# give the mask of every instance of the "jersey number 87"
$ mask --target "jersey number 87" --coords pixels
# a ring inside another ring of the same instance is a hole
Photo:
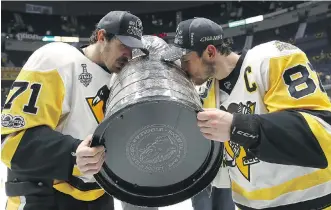
[[[311,78],[311,74],[307,66],[302,65],[298,65],[286,70],[283,75],[283,78],[285,83],[288,87],[288,91],[291,96],[292,97],[298,99],[314,93],[317,87],[315,81]],[[313,74],[315,74],[318,79],[319,87],[321,91],[325,93],[325,90],[321,83],[320,79],[310,63],[308,63],[308,65]]]

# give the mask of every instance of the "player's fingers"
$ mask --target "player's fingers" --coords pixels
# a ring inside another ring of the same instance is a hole
[[[204,127],[209,127],[208,124],[208,120],[198,120],[197,123],[198,127],[201,127],[199,128]]]
[[[105,160],[105,155],[103,155],[99,161],[100,162],[98,162],[94,164],[88,164],[81,167],[80,170],[84,175],[93,175],[99,172],[100,171]]]
[[[83,140],[81,144],[86,146],[90,146],[92,140],[92,136],[94,135],[91,134],[89,135]]]
[[[203,127],[218,128],[219,122],[216,120],[212,120],[202,121],[198,120],[198,127],[202,128]]]
[[[202,133],[207,134],[212,134],[216,131],[215,130],[214,128],[206,127],[201,127],[200,130]]]
[[[88,156],[82,157],[82,164],[91,164],[98,163],[105,153],[106,152],[102,151],[98,153],[94,156]]]
[[[104,146],[90,147],[86,146],[84,147],[83,147],[78,150],[76,155],[78,156],[85,157],[92,157],[99,153],[100,152],[104,152],[105,150]]]
[[[85,174],[85,172],[89,171],[90,170],[97,170],[99,167],[98,163],[93,163],[95,164],[89,164],[81,165],[79,168],[80,171]]]
[[[211,112],[203,111],[201,113],[200,111],[197,115],[197,119],[201,121],[205,121],[210,119],[211,117]]]

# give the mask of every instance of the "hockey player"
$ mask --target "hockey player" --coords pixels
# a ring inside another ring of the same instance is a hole
[[[90,45],[79,48],[60,42],[47,44],[34,52],[23,67],[20,73],[12,86],[2,112],[1,132],[2,136],[1,158],[3,163],[8,167],[8,178],[5,186],[8,199],[6,209],[43,210],[65,210],[69,209],[86,210],[109,210],[114,208],[113,199],[101,189],[95,181],[92,175],[99,171],[104,160],[104,147],[90,148],[91,135],[104,116],[104,106],[109,94],[109,84],[111,73],[120,71],[132,56],[132,49],[143,47],[141,40],[143,29],[141,19],[127,12],[115,11],[109,13],[101,19],[91,37]]]
[[[291,209],[296,210],[325,209],[331,206],[331,104],[324,90],[314,69],[303,51],[293,45],[278,41],[272,41],[257,46],[239,55],[231,51],[223,39],[223,32],[221,26],[205,18],[197,18],[181,22],[176,30],[175,47],[164,55],[163,59],[171,62],[181,58],[181,66],[190,76],[197,85],[208,84],[211,77],[213,82],[204,90],[208,91],[200,94],[204,97],[204,107],[212,107],[197,114],[197,122],[203,134],[207,139],[224,142],[226,155],[225,162],[228,166],[232,185],[233,198],[237,206],[242,210],[255,209]]]

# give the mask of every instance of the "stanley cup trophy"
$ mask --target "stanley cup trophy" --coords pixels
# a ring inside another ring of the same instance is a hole
[[[210,184],[215,177],[221,165],[223,154],[223,144],[218,142],[208,140],[203,137],[197,125],[196,114],[203,108],[197,91],[185,72],[181,70],[179,66],[173,63],[166,63],[160,59],[162,53],[169,48],[168,44],[156,36],[143,36],[142,40],[149,54],[138,50],[134,51],[133,59],[125,66],[121,72],[114,76],[111,86],[109,98],[107,102],[105,117],[96,130],[93,137],[92,146],[104,145],[106,149],[106,155],[105,162],[100,172],[94,176],[100,186],[109,194],[120,200],[137,206],[158,207],[176,204],[190,198],[201,191]]]

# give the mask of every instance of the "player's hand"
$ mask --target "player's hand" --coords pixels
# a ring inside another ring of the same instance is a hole
[[[90,146],[92,139],[92,135],[90,135],[85,138],[85,140],[81,142],[76,151],[76,163],[79,170],[83,175],[93,175],[99,172],[104,162],[105,158],[105,150],[104,146],[90,147]]]
[[[230,132],[231,126],[233,119],[233,115],[227,112],[217,109],[204,109],[203,111],[198,113],[197,117],[198,121],[198,125],[200,128],[200,130],[205,138],[212,140],[223,142],[230,140]]]

